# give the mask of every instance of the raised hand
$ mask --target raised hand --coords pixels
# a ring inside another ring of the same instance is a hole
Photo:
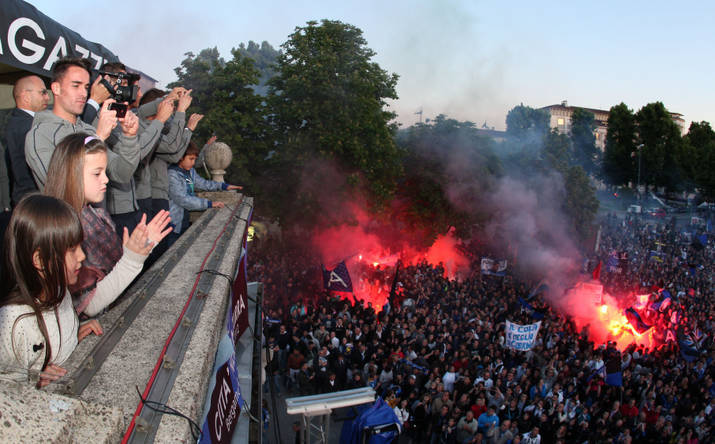
[[[195,113],[194,113],[192,114],[191,114],[188,120],[186,127],[192,131],[195,131],[197,125],[201,119],[203,119],[204,115]]]
[[[155,216],[146,226],[147,228],[148,240],[155,245],[157,244],[173,230],[172,227],[167,227],[171,220],[169,211],[161,210]]]
[[[128,137],[133,137],[137,134],[139,127],[139,121],[137,116],[132,112],[127,111],[125,117],[118,119],[121,124],[124,135]]]
[[[154,245],[153,243],[149,241],[146,223],[146,216],[144,213],[140,222],[131,234],[130,236],[126,227],[124,227],[123,238],[123,245],[128,249],[140,255],[147,256],[151,251]]]
[[[112,131],[116,126],[118,121],[116,115],[116,111],[108,109],[108,106],[116,101],[113,99],[107,99],[103,103],[99,113],[99,117],[96,132],[98,137],[104,141],[108,138]]]
[[[181,112],[185,112],[187,110],[191,103],[193,99],[191,95],[192,90],[185,90],[185,92],[180,96],[178,100],[177,111]]]

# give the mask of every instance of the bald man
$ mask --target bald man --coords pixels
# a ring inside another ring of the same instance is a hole
[[[31,127],[35,113],[46,109],[49,101],[49,93],[42,79],[34,74],[19,79],[14,85],[13,94],[16,106],[11,112],[6,131],[7,152],[6,157],[9,165],[12,178],[12,201],[15,205],[26,194],[38,189],[26,161],[24,148],[26,135]]]

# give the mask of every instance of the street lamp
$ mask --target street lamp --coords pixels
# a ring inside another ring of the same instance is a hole
[[[638,200],[640,200],[641,195],[640,190],[641,168],[641,153],[642,149],[644,146],[644,144],[639,144],[636,148],[638,152],[638,169],[637,188],[637,192]]]

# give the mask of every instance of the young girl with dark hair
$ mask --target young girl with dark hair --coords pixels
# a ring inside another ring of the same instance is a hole
[[[160,242],[172,229],[166,228],[170,221],[168,211],[161,211],[147,224],[145,214],[130,237],[125,227],[122,241],[116,233],[114,223],[106,210],[98,205],[104,200],[108,179],[106,175],[107,159],[107,148],[101,140],[87,134],[77,133],[65,137],[55,148],[48,169],[45,193],[63,200],[72,206],[79,214],[84,234],[82,245],[86,257],[76,283],[70,286],[77,312],[92,316],[97,315],[117,298],[141,271],[144,263],[153,246]],[[137,243],[136,239],[143,236],[147,237],[144,242]]]
[[[66,372],[61,366],[82,339],[91,333],[102,334],[101,327],[95,319],[81,325],[73,306],[68,287],[76,282],[84,255],[80,244],[82,240],[82,227],[77,214],[68,204],[52,197],[31,193],[20,201],[14,211],[5,235],[5,246],[2,277],[0,284],[0,378],[14,380],[34,380],[39,376],[37,386],[42,387],[63,376]]]

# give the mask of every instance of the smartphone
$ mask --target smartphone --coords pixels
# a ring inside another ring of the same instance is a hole
[[[113,102],[114,103],[110,103],[107,109],[116,111],[116,117],[118,118],[124,118],[128,109],[128,105],[123,103]]]

